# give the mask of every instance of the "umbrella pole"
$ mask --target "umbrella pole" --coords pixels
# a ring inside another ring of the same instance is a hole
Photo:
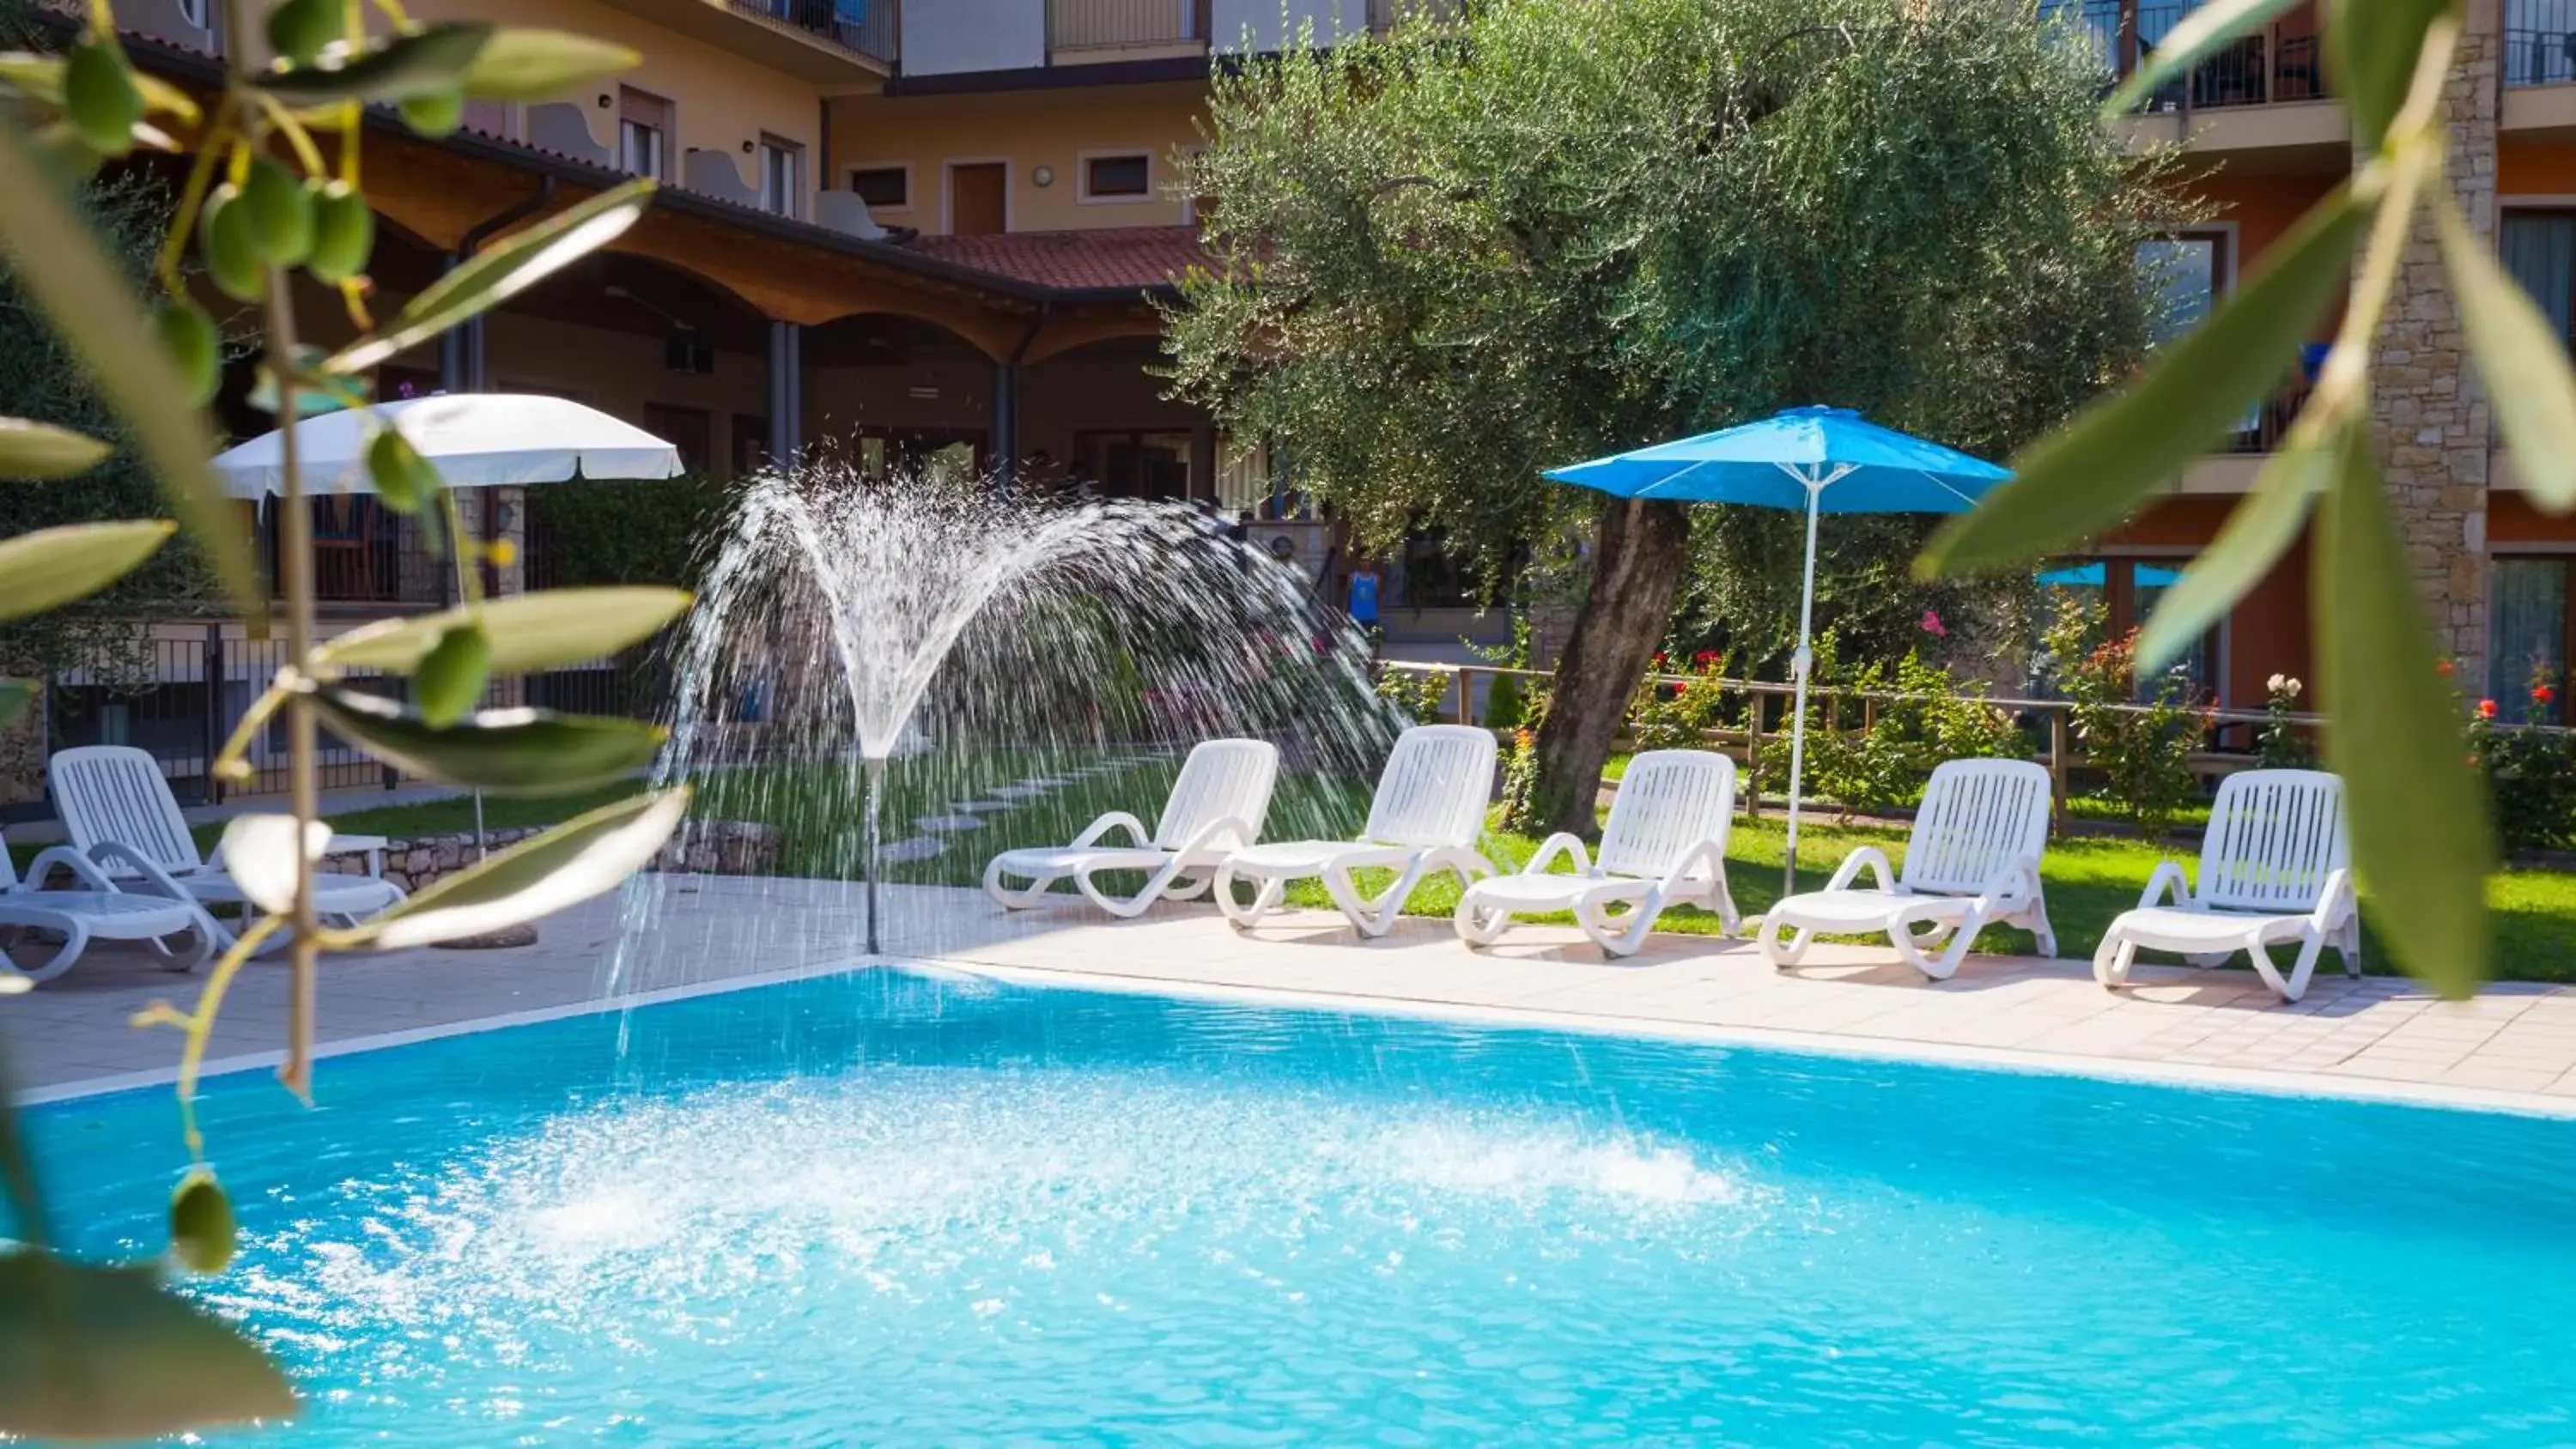
[[[1812,658],[1811,635],[1820,498],[1825,481],[1819,476],[1801,476],[1807,491],[1806,527],[1799,642],[1793,658],[1794,690],[1794,712],[1792,724],[1792,754],[1782,898],[1796,894],[1795,873],[1797,869],[1799,816],[1803,766],[1803,746]]]

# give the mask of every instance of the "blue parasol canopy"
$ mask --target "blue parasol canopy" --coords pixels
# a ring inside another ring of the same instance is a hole
[[[1804,511],[1811,503],[1822,513],[1953,513],[1967,511],[1985,491],[2012,476],[2008,470],[1957,450],[1870,423],[1851,409],[1799,406],[1755,422],[1548,471],[1544,476],[1624,497],[1732,503]]]
[[[1821,513],[1954,513],[1968,511],[1987,490],[2011,477],[2009,470],[1954,449],[1870,423],[1851,409],[1810,406],[1786,409],[1771,418],[1545,472],[1546,477],[1626,498],[1729,503],[1800,511],[1806,514],[1805,559],[1798,649],[1793,659],[1796,688],[1783,894],[1795,890],[1806,700],[1812,663],[1811,642],[1817,520]]]

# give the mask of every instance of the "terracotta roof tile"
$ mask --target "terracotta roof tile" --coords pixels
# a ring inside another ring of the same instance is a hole
[[[912,249],[941,260],[1039,286],[1068,290],[1147,289],[1171,286],[1186,269],[1210,265],[1196,227],[1183,225],[962,236],[922,236],[909,243]]]

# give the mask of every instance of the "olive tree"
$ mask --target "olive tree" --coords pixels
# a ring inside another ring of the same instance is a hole
[[[1990,0],[1500,0],[1449,26],[1418,24],[1383,39],[1253,62],[1215,84],[1206,148],[1189,161],[1188,191],[1211,200],[1212,268],[1187,280],[1168,320],[1175,386],[1237,432],[1256,434],[1370,543],[1436,527],[1497,592],[1519,553],[1572,531],[1589,536],[1580,603],[1539,740],[1538,828],[1591,831],[1593,795],[1625,702],[1664,632],[1694,555],[1692,513],[1674,502],[1617,502],[1541,480],[1541,469],[1814,403],[1858,407],[1879,421],[1997,456],[2050,427],[2140,359],[2151,335],[2152,289],[2137,273],[2137,245],[2180,214],[2163,158],[2133,154],[2099,120],[2099,70],[2060,31]],[[1879,527],[1856,546],[1901,560],[1920,535]],[[1795,567],[1795,553],[1768,552],[1763,568]]]

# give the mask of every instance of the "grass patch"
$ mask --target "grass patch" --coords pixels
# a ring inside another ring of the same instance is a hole
[[[856,767],[801,764],[736,768],[702,782],[695,812],[703,818],[761,821],[781,829],[785,873],[855,879],[860,855],[861,776]],[[980,814],[983,829],[935,835],[947,845],[943,854],[889,868],[889,881],[973,886],[988,858],[1006,848],[1065,843],[1105,810],[1133,811],[1150,830],[1178,767],[1177,758],[1151,760],[1015,800],[1008,809]],[[2052,842],[2043,862],[2044,886],[2062,957],[2088,959],[2111,919],[2133,905],[2159,859],[2190,857],[2191,843],[2083,835]],[[2515,866],[2490,879],[2497,974],[2506,979],[2576,982],[2576,873]],[[1013,751],[962,762],[933,756],[889,763],[884,835],[892,842],[925,834],[915,822],[1029,777],[1062,778],[1087,758]],[[1365,789],[1292,774],[1281,779],[1265,833],[1268,839],[1345,838],[1356,830],[1366,808]],[[1729,879],[1740,910],[1755,917],[1779,897],[1786,835],[1781,821],[1737,818],[1729,840]],[[1850,848],[1875,843],[1901,864],[1905,833],[1900,827],[1812,820],[1802,826],[1800,889],[1820,888]],[[463,799],[369,809],[334,817],[341,831],[399,837],[470,830],[471,802]],[[633,792],[625,786],[548,799],[486,800],[490,828],[548,824]],[[1445,875],[1421,884],[1407,902],[1406,914],[1446,916],[1456,907],[1457,885]],[[1499,868],[1512,869],[1535,853],[1536,838],[1495,830],[1485,846]],[[1715,916],[1687,906],[1665,913],[1662,929],[1685,934],[1716,934]],[[1978,949],[2020,953],[2034,947],[2028,933],[1998,926],[1981,935]],[[1291,904],[1330,908],[1320,886],[1307,882],[1288,893]],[[2365,926],[2365,960],[2375,973],[2390,969],[2386,951]],[[1363,887],[1381,890],[1392,874],[1361,872]],[[221,826],[207,826],[197,833],[210,846]],[[37,847],[15,846],[22,864]]]

